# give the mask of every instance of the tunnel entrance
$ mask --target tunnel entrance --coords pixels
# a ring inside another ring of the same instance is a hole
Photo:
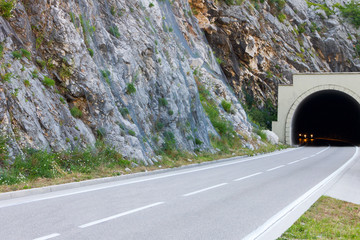
[[[345,145],[360,144],[360,105],[356,100],[347,94],[336,90],[324,90],[315,93],[305,98],[295,111],[292,122],[292,142],[296,144],[319,145],[326,145],[330,144],[337,145]]]

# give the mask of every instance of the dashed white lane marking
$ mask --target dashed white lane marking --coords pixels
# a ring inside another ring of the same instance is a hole
[[[138,208],[128,211],[118,214],[105,218],[95,221],[79,226],[79,228],[86,228],[95,225],[112,220],[113,220],[120,217],[127,215],[144,210],[150,208],[163,204],[165,203],[163,202],[158,202],[153,204],[152,204],[142,207]]]
[[[54,233],[52,234],[38,238],[34,239],[35,240],[45,240],[53,238],[60,236],[60,234],[58,233]]]
[[[265,171],[271,172],[269,171],[273,171],[280,168],[284,167],[286,165],[281,165],[267,170]]]
[[[326,151],[330,148],[330,144],[327,148],[322,150],[317,153],[314,154],[316,155],[321,154],[321,153]]]
[[[196,191],[188,193],[183,195],[185,197],[193,195],[206,191],[216,188],[229,184],[227,183],[223,183],[221,184],[220,184],[206,188]]]
[[[291,162],[287,163],[287,165],[290,165],[304,160],[317,156],[319,154],[320,154],[325,151],[329,149],[330,147],[329,145],[327,148],[320,151],[310,156],[301,158],[301,159]]]
[[[289,165],[296,163],[301,161],[302,160],[297,160],[292,162],[286,163]]]
[[[234,181],[239,181],[249,178],[262,174],[264,172],[259,172],[254,174],[253,174],[243,177],[233,180]]]

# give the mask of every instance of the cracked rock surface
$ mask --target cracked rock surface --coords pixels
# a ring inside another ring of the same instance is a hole
[[[168,138],[175,140],[177,147],[186,151],[203,150],[212,150],[208,134],[217,135],[200,102],[196,78],[209,90],[210,96],[219,104],[220,114],[232,124],[237,132],[245,136],[251,136],[252,128],[240,103],[228,86],[220,68],[195,17],[191,15],[190,4],[185,0],[177,0],[172,3],[146,0],[117,0],[107,1],[85,0],[55,1],[41,0],[29,1],[18,1],[9,19],[0,18],[0,41],[3,47],[1,62],[0,101],[0,124],[2,133],[10,137],[9,145],[12,155],[20,153],[22,148],[51,149],[57,151],[93,145],[97,138],[102,138],[129,159],[135,159],[151,164],[155,159],[155,151],[161,148]],[[232,104],[232,113],[223,110],[220,103],[224,99]],[[19,51],[21,56],[15,56],[13,51]],[[196,144],[195,138],[203,143]]]

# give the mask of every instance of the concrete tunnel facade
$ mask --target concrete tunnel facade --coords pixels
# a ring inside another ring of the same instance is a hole
[[[279,140],[283,143],[291,145],[295,145],[299,144],[299,134],[313,134],[315,138],[322,138],[342,140],[354,144],[360,144],[360,73],[310,73],[308,74],[293,74],[293,85],[280,85],[278,89],[278,110],[277,121],[272,122],[272,130],[279,136]]]

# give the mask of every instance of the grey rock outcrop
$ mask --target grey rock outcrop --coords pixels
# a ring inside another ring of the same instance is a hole
[[[269,130],[263,130],[263,131],[266,135],[267,140],[272,144],[276,145],[277,144],[279,143],[279,137],[273,132]]]
[[[214,50],[217,57],[222,60],[221,66],[236,95],[249,105],[247,99],[251,99],[257,107],[263,108],[268,100],[277,105],[277,85],[282,84],[290,84],[292,80],[292,74],[300,72],[349,72],[360,71],[359,65],[360,59],[354,45],[358,44],[360,31],[343,18],[338,8],[334,7],[335,3],[342,4],[349,1],[337,0],[328,1],[318,0],[307,1],[303,0],[271,1],[232,1],[233,5],[228,5],[229,1],[220,1],[216,4],[210,0],[191,0],[192,6],[196,10],[198,18],[206,34],[207,39]],[[204,26],[212,25],[211,30]],[[330,9],[325,13],[324,9]]]
[[[183,0],[168,2],[141,0],[128,1],[124,0],[102,1],[91,0],[77,1],[53,1],[40,0],[18,2],[10,19],[0,18],[0,38],[3,48],[0,88],[0,122],[2,132],[10,137],[9,146],[16,155],[25,147],[52,149],[56,151],[93,145],[98,137],[117,148],[127,159],[136,159],[151,164],[157,150],[170,141],[179,148],[190,152],[196,149],[211,150],[209,134],[217,134],[205,112],[200,102],[196,78],[209,89],[210,97],[219,104],[220,114],[232,123],[235,130],[243,135],[251,136],[252,128],[240,103],[227,85],[225,79],[199,26],[196,18],[190,15],[191,10],[187,1]],[[232,103],[232,113],[223,112],[220,104],[223,99]],[[14,51],[20,51],[21,56],[14,55]],[[195,69],[202,77],[194,76]],[[203,144],[196,144],[195,139]]]

